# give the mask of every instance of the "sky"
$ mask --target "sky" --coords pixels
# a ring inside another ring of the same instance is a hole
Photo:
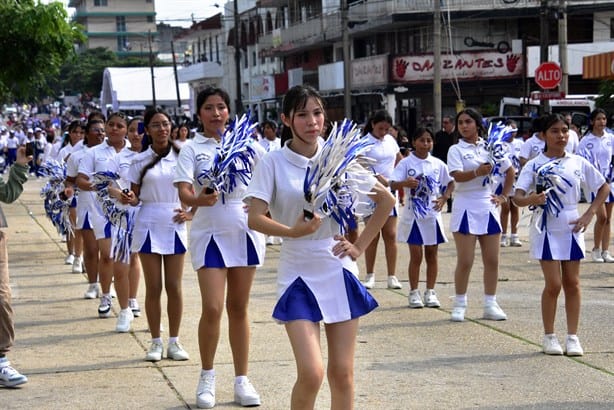
[[[192,14],[196,21],[202,20],[223,11],[225,1],[221,0],[155,0],[156,16],[158,22],[163,22],[175,26],[190,27],[192,20]],[[70,16],[74,11],[74,9],[68,9]],[[48,3],[53,0],[42,0],[43,3]],[[61,0],[66,6],[69,0]],[[220,8],[215,7],[214,4],[219,4]]]

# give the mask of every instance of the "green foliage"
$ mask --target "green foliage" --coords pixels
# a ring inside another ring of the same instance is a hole
[[[38,97],[47,88],[48,80],[58,74],[61,66],[74,52],[74,44],[84,39],[83,35],[77,26],[69,23],[67,13],[61,2],[54,2],[47,5],[31,0],[0,0],[0,53],[3,57],[2,66],[0,73],[0,100],[6,101],[10,98],[28,100]]]
[[[611,112],[611,108],[614,107],[614,81],[610,80],[605,80],[600,83],[599,88],[599,96],[595,100],[596,107],[605,109],[609,112]]]

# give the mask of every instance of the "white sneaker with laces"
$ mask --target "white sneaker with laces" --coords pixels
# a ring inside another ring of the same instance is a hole
[[[500,247],[507,247],[508,245],[508,240],[507,235],[502,235],[500,241]]]
[[[424,294],[424,303],[426,307],[435,308],[436,308],[440,307],[440,303],[434,290],[432,289],[427,289]]]
[[[74,261],[75,258],[73,254],[69,254],[65,259],[64,263],[67,265],[71,265],[75,262]]]
[[[603,263],[604,261],[600,249],[593,249],[592,254],[592,258],[593,262],[599,262]]]
[[[363,283],[363,284],[367,289],[371,289],[374,287],[375,283],[375,274],[373,273],[366,275],[365,280]]]
[[[420,292],[418,289],[413,289],[415,290],[411,290],[408,296],[408,301],[410,309],[411,308],[423,308],[424,306]]]
[[[177,361],[182,361],[189,360],[189,355],[178,341],[173,343],[169,343],[167,350],[167,358]]]
[[[28,381],[27,377],[21,374],[15,369],[11,366],[9,361],[5,357],[0,360],[0,385],[6,387],[15,387],[22,384],[26,383]]]
[[[583,356],[583,352],[584,353],[578,338],[576,335],[568,335],[566,339],[566,352],[567,356]]]
[[[84,299],[95,299],[100,297],[101,295],[100,288],[98,284],[99,283],[92,283],[88,285],[88,289],[87,290],[84,294]]]
[[[162,360],[163,351],[164,349],[162,343],[160,343],[152,341],[146,355],[145,359],[146,361],[155,362]]]
[[[522,245],[522,243],[518,236],[513,235],[510,239],[510,246],[513,247],[521,247]]]
[[[215,405],[215,374],[205,374],[201,373],[197,389],[196,398],[196,403],[198,408],[213,408]]]
[[[116,324],[116,331],[119,333],[124,333],[129,332],[131,327],[131,323],[134,319],[134,315],[129,307],[121,310],[118,316]]]
[[[614,263],[614,258],[610,253],[608,250],[604,250],[601,255],[604,262],[609,263]]]
[[[100,303],[98,309],[99,317],[102,318],[106,318],[110,317],[111,313],[112,300],[110,296],[108,295],[102,295],[100,299]]]
[[[402,289],[403,286],[402,285],[399,281],[395,275],[391,275],[393,276],[388,276],[387,281],[387,287],[390,289]]]
[[[456,305],[456,303],[453,307],[451,314],[451,321],[456,322],[460,322],[464,321],[465,312],[466,310],[466,306],[464,305]]]
[[[492,302],[484,306],[484,313],[483,315],[484,319],[493,320],[498,321],[507,320],[507,316],[497,303],[498,302]]]
[[[241,382],[235,382],[234,389],[234,401],[244,407],[261,406],[260,397],[251,383],[246,376]]]
[[[83,271],[83,264],[82,257],[75,257],[72,266],[72,272],[75,273],[82,273]]]
[[[141,316],[141,312],[140,307],[138,303],[137,299],[130,298],[129,301],[129,308],[130,308],[132,312],[134,317],[139,317]]]
[[[544,335],[543,342],[543,352],[548,355],[563,355],[563,350],[555,334],[548,334]]]

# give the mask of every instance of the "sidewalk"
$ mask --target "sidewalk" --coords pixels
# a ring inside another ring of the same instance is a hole
[[[452,304],[455,252],[453,242],[440,246],[438,292],[443,308],[414,310],[407,308],[407,246],[399,245],[398,274],[405,288],[394,292],[385,288],[383,244],[380,244],[376,289],[372,292],[381,307],[361,321],[355,365],[356,409],[444,409],[448,408],[507,409],[614,409],[614,264],[582,263],[583,304],[579,334],[586,354],[579,358],[545,356],[541,352],[542,327],[539,301],[543,282],[538,262],[529,260],[527,248],[502,248],[498,301],[510,319],[502,322],[482,321],[482,269],[478,250],[469,288],[468,321],[453,324],[449,319]],[[155,364],[143,361],[149,338],[144,310],[144,283],[140,288],[139,300],[144,315],[134,320],[132,333],[115,334],[115,317],[100,320],[97,316],[98,301],[81,299],[87,286],[84,274],[70,274],[70,266],[64,265],[65,246],[45,216],[39,192],[44,180],[30,179],[21,198],[15,204],[2,206],[8,220],[10,270],[16,323],[16,344],[8,358],[30,381],[18,389],[0,389],[0,409],[138,409],[176,409],[195,408],[195,394],[200,368],[197,338],[200,298],[196,277],[186,257],[184,280],[184,315],[180,340],[192,358],[185,362],[162,361]],[[274,323],[270,317],[275,299],[275,269],[279,255],[279,246],[268,246],[266,264],[258,270],[251,297],[250,316],[252,327],[250,378],[262,397],[262,409],[287,409],[295,374],[294,359],[283,327]],[[233,401],[233,370],[225,319],[216,359],[218,409],[239,408]],[[565,336],[564,298],[561,294],[556,327],[560,340]],[[330,395],[326,381],[316,403],[317,410],[330,407]],[[525,241],[527,228],[523,226],[519,234]],[[587,248],[592,248],[592,234],[588,235]],[[323,332],[323,352],[327,349]],[[165,345],[169,334],[162,334]],[[169,325],[163,316],[164,329]]]

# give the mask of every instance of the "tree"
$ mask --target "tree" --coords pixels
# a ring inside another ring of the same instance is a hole
[[[40,96],[41,92],[47,87],[47,80],[57,75],[61,66],[74,52],[74,44],[83,40],[83,35],[77,25],[68,22],[68,15],[62,3],[54,2],[46,5],[32,0],[0,0],[0,53],[4,57],[0,67],[0,100],[5,101],[11,98],[27,100]]]

